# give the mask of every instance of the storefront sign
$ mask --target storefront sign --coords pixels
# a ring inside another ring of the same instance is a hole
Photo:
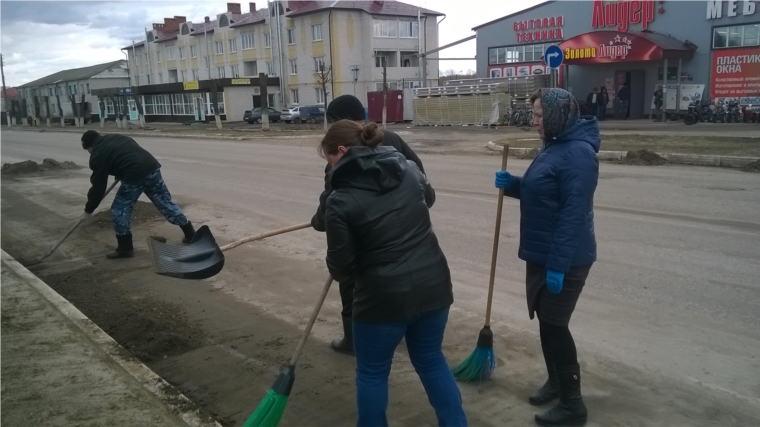
[[[132,94],[132,88],[130,87],[120,87],[118,90],[118,94],[121,95],[128,95]]]
[[[231,79],[231,84],[234,85],[249,85],[251,84],[251,80],[246,78],[235,78]]]
[[[513,27],[516,34],[518,43],[547,40],[559,39],[563,38],[563,32],[562,28],[564,21],[563,16],[556,17],[533,19],[514,22]]]
[[[756,96],[760,93],[760,54],[757,47],[744,48],[713,51],[711,75],[711,98],[734,98]]]
[[[654,0],[626,0],[615,2],[610,2],[606,4],[601,0],[594,0],[592,20],[592,27],[596,28],[616,26],[618,31],[628,31],[629,25],[641,23],[642,30],[646,30],[650,24],[654,19],[655,4]],[[662,14],[665,10],[661,7],[659,11]]]
[[[741,9],[739,9],[737,0],[729,0],[725,2],[721,0],[709,0],[706,2],[707,8],[706,20],[723,18],[723,4],[727,3],[726,17],[733,17],[737,16],[740,10],[742,15],[747,16],[755,14],[756,10],[755,1],[749,0],[743,0]]]
[[[563,50],[567,64],[588,64],[633,61],[644,61],[662,59],[663,51],[659,46],[649,40],[632,33],[619,33],[611,31],[598,31],[577,36],[560,43],[559,47]]]
[[[199,82],[197,81],[185,81],[187,82],[183,82],[183,89],[186,90],[198,90],[199,88]]]

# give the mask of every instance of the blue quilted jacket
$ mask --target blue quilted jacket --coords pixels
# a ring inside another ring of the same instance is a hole
[[[544,146],[522,177],[514,176],[511,185],[505,191],[505,195],[519,199],[521,210],[521,228],[519,258],[555,271],[566,272],[572,267],[589,265],[596,260],[596,244],[594,230],[593,198],[598,178],[598,160],[596,155],[600,147],[600,137],[596,118],[585,116],[556,138],[545,142]]]

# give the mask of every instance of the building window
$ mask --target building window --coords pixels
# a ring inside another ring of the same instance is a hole
[[[193,105],[192,94],[184,94],[174,94],[173,96],[172,111],[174,115],[194,115],[194,110]]]
[[[388,90],[398,90],[399,84],[398,86],[398,82],[387,82]],[[376,91],[382,91],[383,89],[383,83],[381,82],[376,82]]]
[[[69,85],[68,88],[68,94],[71,95],[76,95],[77,93],[77,85],[75,84],[73,85]]]
[[[287,29],[287,41],[289,45],[291,45],[295,44],[295,30],[294,28],[291,28]]]
[[[389,56],[384,54],[377,54],[375,57],[375,66],[380,68],[390,66]]]
[[[229,21],[226,15],[221,15],[219,19],[219,27],[225,27],[229,25]]]
[[[188,35],[190,33],[189,28],[190,27],[186,24],[185,23],[182,27],[181,34],[184,35]]]
[[[419,38],[419,23],[416,21],[399,21],[399,37],[404,38]]]
[[[186,48],[184,47],[180,47],[179,50],[179,58],[181,59],[185,59],[186,57]]]
[[[489,65],[499,64],[523,62],[534,62],[541,61],[544,51],[549,45],[553,45],[553,43],[548,44],[541,44],[522,46],[516,46],[493,48],[489,48]]]
[[[223,44],[223,42],[221,41],[216,41],[215,44],[216,50],[216,54],[219,55],[224,53]]]
[[[168,46],[167,49],[167,59],[169,60],[173,60],[174,58],[174,46]]]
[[[156,52],[157,62],[160,63],[161,61],[161,52],[157,50]]]
[[[239,65],[232,65],[231,68],[231,76],[232,78],[236,78],[240,77],[239,70]]]
[[[243,32],[242,34],[241,32],[242,48],[244,50],[251,49],[255,48],[255,42],[254,33],[252,32]]]
[[[218,77],[221,78],[225,78],[225,67],[217,67]]]
[[[291,59],[290,61],[289,59],[290,70],[290,74],[292,75],[296,75],[297,73],[297,60],[295,59]]]
[[[106,114],[109,115],[114,115],[115,113],[114,105],[112,101],[113,100],[107,99],[105,103],[106,110]]]
[[[315,88],[316,98],[316,103],[319,104],[324,104],[325,100],[324,91],[321,89],[323,88]]]
[[[192,77],[194,81],[198,81],[199,79],[199,70],[197,69],[193,69],[192,72]]]
[[[197,56],[197,45],[192,45],[191,44],[190,49],[191,58],[196,58]]]
[[[739,47],[746,46],[760,46],[760,24],[749,24],[749,25],[725,27],[715,28],[713,32],[713,48]]]
[[[158,73],[158,83],[161,84],[163,83],[163,78],[162,73]]]
[[[299,102],[299,98],[298,89],[291,89],[290,91],[291,99],[291,103],[294,104],[298,104]]]
[[[86,92],[88,95],[92,93],[90,91],[90,87],[89,83],[86,83]],[[139,83],[138,84],[139,86]]]
[[[143,98],[143,103],[145,115],[172,115],[172,106],[170,95],[145,95]]]
[[[49,90],[49,96],[55,96],[55,91],[53,87],[50,87]]]
[[[322,29],[322,24],[312,25],[312,40],[315,41],[319,41],[323,40]]]
[[[225,114],[224,93],[220,91],[217,96],[218,103],[219,109],[219,114]],[[206,115],[214,115],[214,107],[210,100],[210,93],[205,93],[206,105],[206,110],[207,108]]]
[[[271,62],[266,62],[267,70],[267,75],[272,76],[276,73],[274,73],[273,63]]]
[[[228,39],[229,47],[229,52],[236,52],[237,50],[237,46],[236,39],[230,39],[229,41]]]
[[[375,37],[397,37],[397,33],[398,27],[396,20],[373,20],[373,32]]]
[[[244,67],[244,75],[247,76],[258,76],[257,63],[256,61],[247,61],[243,63]]]
[[[187,81],[187,71],[183,70],[181,72],[181,81],[183,82]]]
[[[314,57],[314,68],[315,72],[320,72],[325,66],[324,56],[320,56],[318,57]]]
[[[271,41],[270,36],[268,33],[264,33],[264,37],[265,45],[266,48],[270,48],[271,46]]]

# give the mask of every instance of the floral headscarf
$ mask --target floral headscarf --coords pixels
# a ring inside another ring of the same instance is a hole
[[[543,119],[544,137],[545,141],[553,140],[577,122],[580,116],[578,103],[575,97],[566,90],[558,88],[550,88],[546,89],[541,89],[541,103],[543,114]]]

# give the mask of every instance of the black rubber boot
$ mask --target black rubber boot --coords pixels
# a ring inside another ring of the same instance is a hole
[[[126,235],[116,235],[118,245],[116,249],[106,254],[107,258],[111,259],[122,258],[130,258],[134,256],[134,252],[132,238],[131,233]]]
[[[350,355],[354,355],[353,341],[352,336],[352,319],[348,317],[343,317],[342,319],[343,323],[344,337],[343,339],[336,339],[331,342],[331,348],[335,351],[341,353]]]
[[[545,355],[545,360],[548,374],[548,378],[544,385],[529,396],[529,404],[537,406],[546,404],[559,397],[560,389],[556,371],[553,364],[549,358]]]
[[[538,425],[545,426],[582,426],[586,424],[587,418],[587,410],[581,396],[581,387],[580,368],[577,364],[572,366],[558,367],[557,371],[560,389],[560,401],[555,407],[548,411],[535,416],[535,420]]]
[[[195,230],[191,222],[188,221],[185,225],[180,226],[184,234],[184,238],[183,236],[182,242],[186,244],[191,242],[195,235]]]

